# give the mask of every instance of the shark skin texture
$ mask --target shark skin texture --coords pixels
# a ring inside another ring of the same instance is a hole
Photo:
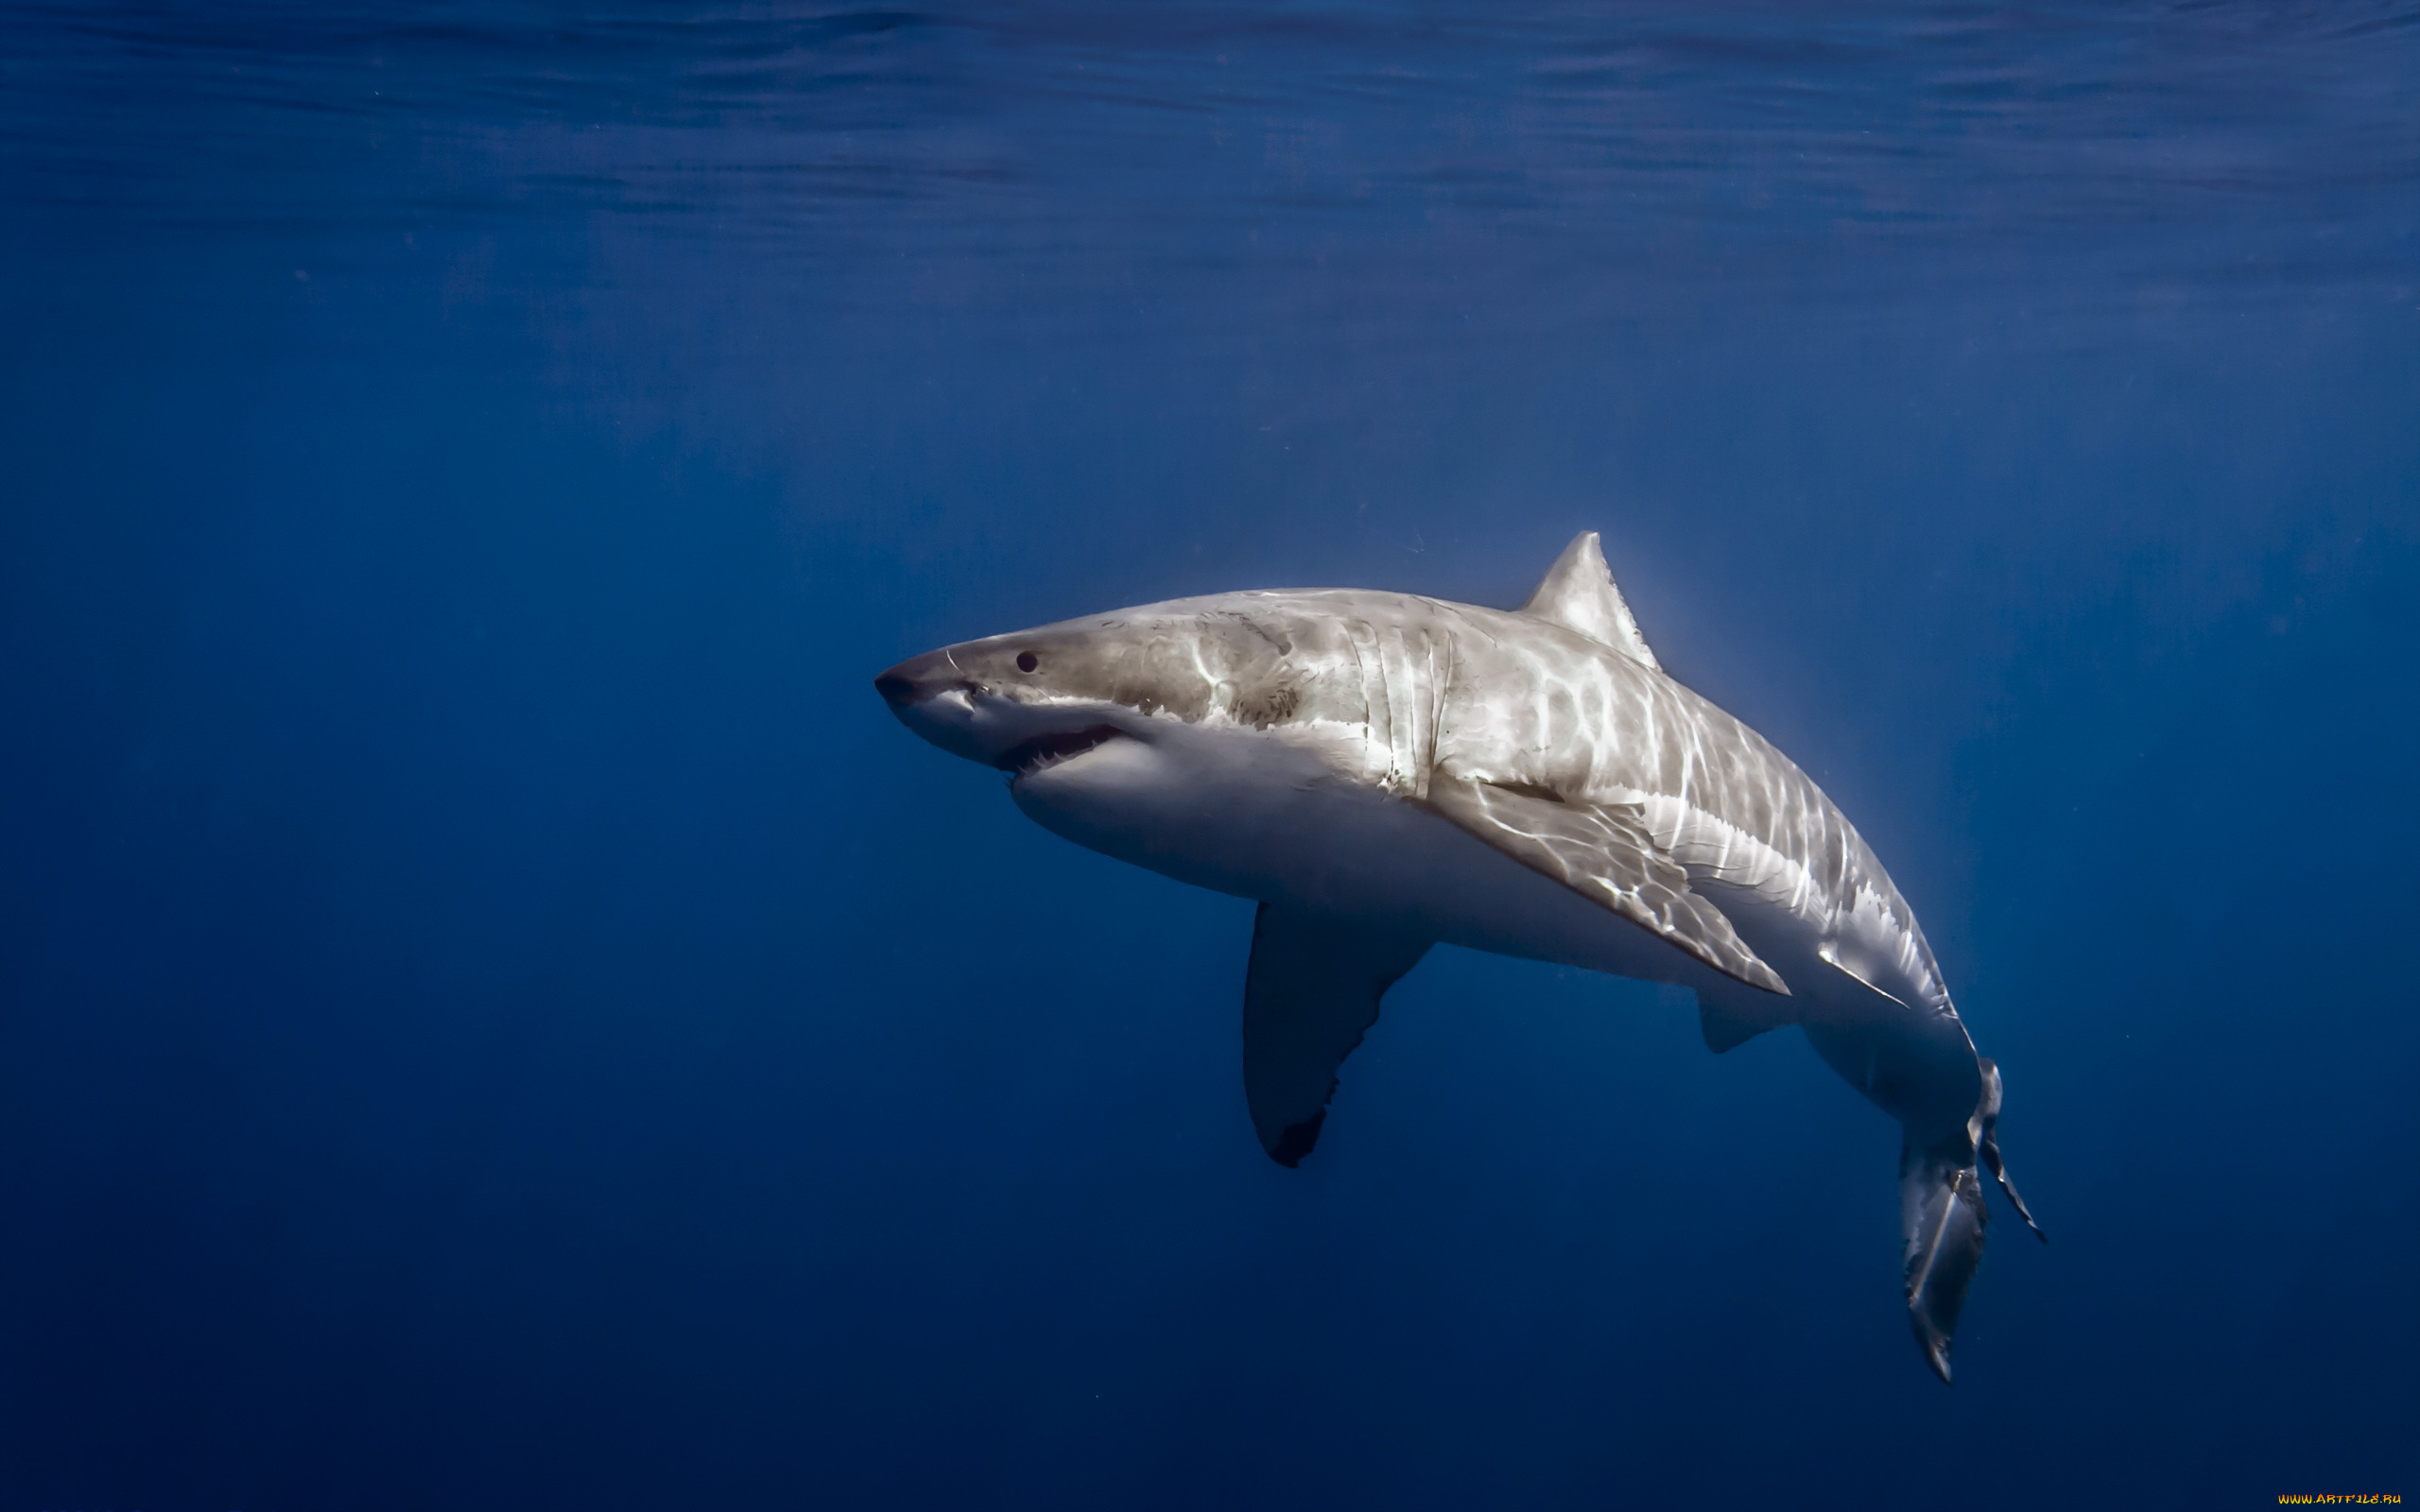
[[[1755,732],[1662,672],[1589,532],[1571,541],[1522,610],[1510,611],[1370,590],[1236,592],[1121,610],[933,650],[881,673],[874,686],[906,726],[940,748],[1009,773],[1013,801],[1043,827],[1102,853],[1259,904],[1243,1005],[1246,1100],[1265,1151],[1289,1168],[1312,1152],[1343,1061],[1375,1022],[1384,992],[1438,942],[1692,988],[1707,1045],[1720,1054],[1758,1034],[1795,1023],[1824,1062],[1903,1126],[1900,1186],[1908,1316],[1928,1365],[1946,1383],[1956,1320],[1981,1257],[1986,1218],[1979,1164],[2038,1237],[1996,1145],[2002,1078],[1976,1051],[1912,911],[1853,826],[1807,776]]]

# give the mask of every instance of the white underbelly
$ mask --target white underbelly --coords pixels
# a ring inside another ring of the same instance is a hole
[[[1695,959],[1416,805],[1340,775],[1313,753],[1264,736],[1183,730],[1161,738],[1115,740],[1014,783],[1019,807],[1046,828],[1093,850],[1207,889],[1413,930],[1444,943],[1645,979],[1696,986],[1725,981]]]

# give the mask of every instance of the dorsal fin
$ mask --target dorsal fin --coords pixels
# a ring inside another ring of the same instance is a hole
[[[1550,621],[1608,646],[1649,668],[1660,670],[1659,663],[1640,634],[1634,619],[1610,574],[1597,532],[1589,531],[1576,536],[1551,566],[1521,611]]]

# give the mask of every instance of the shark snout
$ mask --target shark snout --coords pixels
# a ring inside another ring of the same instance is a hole
[[[932,652],[905,661],[884,671],[873,679],[874,689],[896,713],[949,691],[972,692],[980,686],[970,679],[942,652]]]
[[[983,684],[968,676],[942,650],[910,659],[884,671],[873,679],[874,688],[897,718],[927,742],[966,759],[990,764],[1003,739],[986,727],[994,721],[977,709],[977,701],[991,702]]]

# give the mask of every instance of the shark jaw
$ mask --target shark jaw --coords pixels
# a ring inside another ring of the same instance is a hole
[[[1110,742],[1133,738],[1113,725],[1095,724],[1080,729],[1045,731],[1001,752],[990,764],[1011,774],[1012,782],[1029,778],[1082,756]]]

